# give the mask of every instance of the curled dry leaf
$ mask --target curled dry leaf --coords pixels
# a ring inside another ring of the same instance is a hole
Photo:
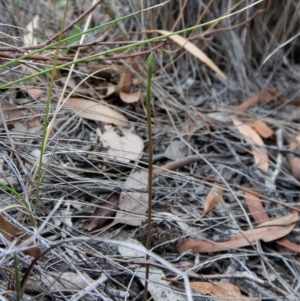
[[[291,154],[288,154],[287,156],[290,166],[292,175],[296,178],[294,179],[300,180],[300,158]],[[293,140],[289,143],[289,146],[292,151],[293,150],[300,149],[300,136],[298,136]]]
[[[298,212],[294,211],[293,213],[287,216],[276,219],[270,220],[261,224],[257,228],[248,230],[229,239],[225,241],[212,242],[205,240],[194,240],[192,239],[181,242],[176,248],[178,252],[184,252],[190,250],[196,253],[216,252],[241,247],[248,246],[257,241],[260,240],[267,242],[275,240],[285,236],[294,228],[298,218]]]
[[[254,130],[248,125],[236,119],[232,118],[232,120],[234,124],[238,130],[243,136],[246,141],[251,144],[254,144],[264,146],[264,144],[261,138],[257,133],[255,130]],[[268,171],[268,154],[266,149],[262,147],[258,147],[252,146],[251,148],[254,159],[255,164],[261,169],[265,171]]]
[[[106,222],[108,218],[112,217],[114,215],[118,208],[119,198],[119,193],[112,193],[105,202],[103,202],[95,208],[91,218],[83,224],[83,228],[86,230],[90,231],[95,229],[96,228],[101,226]]]
[[[129,123],[126,117],[120,113],[112,109],[106,105],[97,103],[93,101],[79,98],[69,98],[64,105],[69,107],[82,118],[99,121],[105,123],[109,123],[121,126],[128,127]]]
[[[200,219],[204,217],[208,212],[212,210],[216,207],[223,196],[223,190],[221,186],[219,184],[215,183],[214,184],[212,187],[205,200],[204,207],[204,211],[200,217],[198,218]]]
[[[122,192],[120,196],[119,207],[122,211],[118,211],[116,215],[115,220],[127,225],[136,226],[140,226],[146,219],[145,213],[147,213],[148,193],[130,192],[131,189],[146,189],[148,185],[148,171],[142,170],[135,170],[137,171],[132,171],[130,175],[126,180],[124,184],[124,188],[126,192]]]
[[[104,146],[109,148],[107,152],[109,156],[112,156],[115,160],[119,162],[128,163],[132,160],[134,161],[140,159],[144,146],[142,139],[138,136],[127,129],[121,128],[120,129],[122,136],[121,136],[116,132],[114,127],[110,125],[106,125],[104,134],[98,128],[97,133],[100,138],[100,140]]]
[[[218,297],[221,298],[217,300],[224,301],[228,301],[237,300],[236,298],[241,301],[243,296],[245,298],[247,297],[242,295],[240,289],[236,286],[232,284],[218,281],[216,282],[207,282],[198,281],[194,282],[190,282],[190,287],[196,291],[199,292],[204,295],[209,295],[214,297]]]
[[[123,72],[122,73],[118,84],[118,88],[117,88],[119,92],[122,91],[126,93],[129,93],[131,88],[132,82],[132,76],[131,72],[127,71]]]
[[[141,92],[140,88],[137,92],[131,93],[126,93],[122,91],[120,91],[119,95],[122,101],[126,102],[127,103],[133,103],[138,102],[141,96]]]
[[[248,207],[248,209],[251,214],[253,218],[258,224],[268,221],[269,219],[268,215],[265,210],[259,198],[255,193],[254,191],[249,191],[251,190],[247,188],[247,190],[244,190],[244,193],[245,201]]]
[[[18,239],[20,243],[21,243],[30,238],[29,234],[22,235],[23,231],[19,227],[12,223],[8,220],[0,213],[0,232],[7,241],[11,242],[15,239],[17,239],[18,235],[21,235],[21,239]],[[40,248],[34,247],[30,247],[29,245],[28,250],[24,251],[24,255],[29,255],[33,257],[35,257],[39,256],[42,252]]]
[[[216,65],[208,56],[197,47],[193,44],[183,37],[178,35],[173,35],[168,38],[171,39],[179,45],[183,47],[189,52],[203,62],[209,67],[216,73],[224,79],[226,79],[225,75]],[[163,30],[156,30],[159,34],[166,35],[171,34],[171,32]]]
[[[131,93],[130,94],[132,82],[132,74],[128,71],[126,71],[122,73],[118,85],[119,96],[121,100],[127,103],[133,103],[139,101],[141,94],[140,88],[138,91]]]
[[[250,125],[261,137],[262,137],[266,139],[270,137],[274,134],[273,130],[264,122],[260,120],[257,120],[248,125]]]

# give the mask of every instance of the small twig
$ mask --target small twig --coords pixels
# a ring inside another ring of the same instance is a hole
[[[105,57],[101,57],[96,59],[88,60],[84,63],[91,62],[103,61],[112,60],[119,60],[131,58],[140,56],[148,54],[161,47],[165,44],[166,40],[165,40],[154,47],[144,51],[137,52],[132,54],[124,55],[120,55]],[[53,56],[49,56],[34,55],[26,57],[26,60],[35,61],[52,61],[56,58]],[[23,54],[10,55],[5,53],[0,53],[0,58],[10,59],[17,59],[23,56]],[[56,60],[61,61],[69,62],[74,60],[74,56],[58,56]],[[62,50],[66,47],[61,47]]]
[[[193,155],[183,158],[177,160],[166,164],[160,167],[156,168],[153,172],[154,173],[163,172],[167,172],[171,170],[174,170],[193,163],[197,162],[201,160],[221,158],[227,158],[231,156],[231,154],[216,154],[212,153],[214,154],[205,154],[198,156],[200,155]]]
[[[230,31],[237,28],[247,24],[248,23],[259,14],[260,14],[266,11],[266,9],[258,9],[254,14],[244,21],[233,26],[222,28],[217,29],[205,32],[201,35],[201,37],[205,37],[207,35],[224,32],[226,31]]]

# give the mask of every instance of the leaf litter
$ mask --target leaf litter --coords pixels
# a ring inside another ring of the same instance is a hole
[[[136,298],[143,288],[145,271],[143,258],[137,263],[133,255],[129,258],[111,244],[93,240],[68,243],[68,238],[100,230],[96,237],[115,238],[117,233],[126,233],[135,239],[132,244],[145,243],[148,188],[148,146],[144,103],[145,91],[145,55],[155,46],[155,74],[152,87],[152,117],[154,148],[153,222],[152,250],[186,273],[190,268],[199,275],[214,276],[218,273],[233,270],[225,295],[224,283],[213,280],[197,282],[191,279],[195,297],[210,294],[210,298],[229,299],[232,293],[241,300],[238,290],[253,298],[275,294],[277,299],[291,295],[299,297],[296,291],[299,247],[298,203],[299,177],[299,116],[297,109],[299,97],[287,80],[286,70],[296,70],[296,65],[289,65],[293,54],[283,56],[285,49],[269,57],[258,76],[248,78],[248,74],[256,74],[263,58],[277,48],[268,36],[284,42],[293,35],[289,28],[280,34],[282,26],[274,30],[273,21],[259,28],[259,35],[253,33],[261,23],[275,14],[262,4],[267,11],[263,20],[257,15],[247,32],[236,29],[246,25],[235,23],[246,19],[253,13],[250,9],[235,18],[227,19],[232,27],[224,27],[223,21],[203,27],[200,33],[174,35],[161,44],[155,42],[129,51],[76,65],[76,71],[70,81],[64,97],[70,96],[61,110],[45,151],[38,202],[38,228],[31,231],[25,231],[29,224],[18,206],[9,210],[11,224],[5,221],[3,228],[9,228],[10,237],[3,246],[4,262],[12,268],[13,252],[17,252],[22,261],[22,272],[28,268],[29,261],[18,250],[19,242],[26,243],[35,235],[39,244],[38,252],[49,250],[35,265],[36,270],[29,275],[32,295],[35,287],[40,294],[52,294],[55,299],[58,290],[67,298],[85,300],[95,294],[110,299],[122,296],[129,300]],[[3,112],[1,144],[1,154],[10,158],[1,165],[1,181],[34,203],[37,180],[31,177],[41,143],[44,108],[49,79],[45,76],[0,92]],[[161,28],[135,33],[132,29],[132,20],[123,20],[122,27],[130,39],[140,39],[140,35],[167,34],[174,32],[183,25],[194,26],[199,17],[193,15],[196,11],[188,1],[180,14],[181,22],[177,23],[170,12],[173,4],[169,3],[168,10],[163,6],[155,15]],[[160,284],[163,294],[178,299],[184,294],[181,284],[162,280],[168,272],[163,265],[151,262],[151,282]],[[81,47],[81,55],[99,53],[103,47],[112,48],[110,38],[115,28],[99,29],[99,36],[88,35],[87,47]],[[1,83],[13,80],[38,62],[31,58],[22,61],[23,67],[14,66],[0,75]],[[67,76],[67,68],[56,72],[50,111],[50,119]],[[217,3],[207,7],[210,15],[203,14],[201,22],[228,13]],[[0,199],[3,206],[20,202],[11,192],[3,189]],[[33,26],[30,39],[38,46],[42,37],[51,35],[40,32],[42,26]],[[158,285],[149,286],[149,297],[158,300],[161,296]],[[53,48],[39,54],[51,64],[53,60]],[[235,276],[246,270],[253,275],[252,280],[244,278],[237,282]],[[69,45],[66,61],[72,60],[78,45]],[[102,9],[93,12],[102,20],[110,20],[109,16]],[[291,83],[299,82],[297,71],[289,72]],[[264,52],[259,52],[259,47],[248,47],[255,38],[255,45],[265,45]],[[55,211],[56,202],[61,196],[68,197]],[[6,279],[10,279],[6,264],[0,267]],[[69,16],[81,9],[70,4]],[[274,64],[278,67],[265,81],[266,70],[274,70]],[[263,82],[271,86],[257,92],[254,87],[261,87]],[[273,133],[283,128],[283,140]],[[286,16],[287,9],[283,9],[282,20],[291,20]],[[108,274],[104,286],[102,280],[103,270]],[[76,287],[68,284],[70,279],[81,285]],[[124,6],[120,5],[118,14],[125,14]],[[265,283],[263,290],[253,283]],[[117,32],[116,44],[123,43]],[[173,29],[165,23],[172,18]],[[11,49],[1,51],[1,55],[11,53]],[[115,56],[121,55],[121,60],[116,63]],[[221,252],[212,257],[208,252]],[[61,278],[54,275],[52,271],[59,272]],[[145,20],[151,19],[145,10]],[[49,248],[56,243],[61,244],[53,249]],[[175,272],[167,277],[179,277]],[[202,99],[196,105],[193,99]],[[270,31],[262,35],[265,27]],[[36,14],[27,17],[32,21]],[[71,208],[68,202],[77,203]],[[241,40],[247,47],[240,47]],[[42,232],[38,229],[45,222]],[[32,72],[40,69],[38,64]],[[129,72],[128,65],[135,71]],[[249,56],[253,62],[247,63]],[[220,78],[228,80],[220,83]],[[190,248],[197,253],[189,253]]]

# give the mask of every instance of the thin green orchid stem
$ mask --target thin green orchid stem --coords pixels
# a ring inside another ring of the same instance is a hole
[[[154,66],[154,56],[152,52],[147,59],[147,79],[146,102],[147,120],[148,136],[148,157],[149,155],[148,164],[148,214],[147,227],[148,225],[147,238],[146,247],[149,251],[151,248],[152,224],[152,192],[153,170],[153,144],[152,135],[151,112],[151,84]],[[144,293],[144,300],[147,300],[148,283],[149,275],[149,264],[146,264],[145,282]],[[146,256],[146,262],[149,258],[149,256]]]

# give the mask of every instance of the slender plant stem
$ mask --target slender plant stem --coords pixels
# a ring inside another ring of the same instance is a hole
[[[51,76],[50,84],[49,85],[47,99],[44,119],[43,128],[43,132],[39,162],[37,173],[37,174],[36,197],[34,209],[34,213],[36,216],[37,212],[39,196],[39,189],[42,177],[43,155],[45,150],[46,144],[47,128],[51,102],[52,92],[55,75],[56,73],[57,59],[59,55],[59,52],[62,38],[63,30],[67,13],[68,9],[69,0],[67,0],[65,6],[63,18],[61,25],[60,35],[59,36],[56,50],[53,65]]]
[[[153,169],[153,143],[152,136],[151,113],[151,82],[153,73],[154,65],[154,56],[152,52],[147,59],[147,80],[146,103],[147,118],[148,138],[148,151],[149,155],[148,164],[148,215],[147,224],[148,228],[147,237],[146,247],[149,251],[151,248],[152,224],[152,191]],[[147,299],[148,286],[149,274],[150,265],[146,264],[145,282],[144,293],[144,301],[148,300]],[[146,254],[146,263],[149,259],[149,256]]]

